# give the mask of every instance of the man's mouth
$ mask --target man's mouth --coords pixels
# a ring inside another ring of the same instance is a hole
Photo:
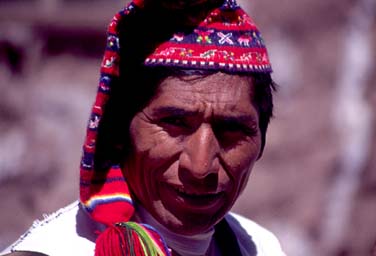
[[[224,196],[224,192],[202,192],[186,190],[184,187],[171,185],[169,184],[165,184],[171,196],[174,196],[176,201],[184,206],[194,209],[201,210],[217,208],[222,204],[222,200]]]

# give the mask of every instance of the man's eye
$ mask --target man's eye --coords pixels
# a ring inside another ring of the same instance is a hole
[[[178,127],[185,127],[187,126],[186,123],[183,118],[174,116],[170,116],[172,117],[165,117],[160,120],[161,122],[161,123]]]
[[[218,125],[215,128],[215,133],[219,141],[223,148],[231,148],[235,146],[239,143],[243,141],[247,141],[249,139],[254,138],[258,135],[258,131],[257,127],[249,126],[246,124],[244,124],[236,122],[225,122]]]
[[[253,136],[257,134],[257,129],[254,127],[247,126],[247,125],[234,122],[227,122],[222,124],[217,127],[218,132],[223,133],[221,134],[230,133],[240,133],[249,136]]]

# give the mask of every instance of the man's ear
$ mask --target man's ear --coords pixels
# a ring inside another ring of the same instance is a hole
[[[16,251],[18,252],[13,252],[9,254],[3,255],[6,256],[48,256],[48,255],[41,253],[37,252],[21,251]]]

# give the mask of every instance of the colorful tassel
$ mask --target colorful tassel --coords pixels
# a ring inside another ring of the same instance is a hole
[[[144,225],[133,222],[122,222],[110,227],[100,234],[96,241],[95,256],[169,256],[170,254],[165,243],[159,234],[155,230],[149,229]]]

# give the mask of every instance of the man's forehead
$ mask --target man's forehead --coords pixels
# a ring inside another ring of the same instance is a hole
[[[174,76],[170,76],[163,80],[159,87],[159,92],[164,92],[177,93],[173,91],[180,91],[177,95],[186,93],[191,94],[214,95],[222,98],[223,94],[234,94],[227,98],[235,97],[239,97],[236,94],[248,92],[248,95],[251,95],[253,90],[253,82],[251,76],[243,76],[232,74],[228,74],[219,72],[214,74],[204,75],[196,75]]]
[[[208,82],[218,80],[225,80],[229,82],[235,82],[241,80],[251,82],[252,78],[249,74],[245,75],[234,73],[233,74],[229,73],[220,72],[220,71],[216,72],[201,70],[183,70],[183,71],[179,73],[181,74],[168,76],[162,83],[171,80],[179,80],[185,83],[189,84],[193,84],[201,82]]]
[[[254,108],[251,101],[253,85],[248,77],[218,73],[204,77],[194,76],[185,76],[183,80],[178,77],[170,77],[164,80],[161,84],[156,95],[149,105],[155,113],[178,113],[184,110],[184,115],[192,115],[195,113],[207,113],[208,111],[218,116],[223,115],[229,116],[236,115],[254,115]]]
[[[185,117],[201,117],[205,118],[204,113],[197,110],[190,110],[189,108],[172,106],[160,106],[152,109],[153,116],[158,117],[168,116]],[[209,118],[214,120],[231,121],[235,121],[233,120],[239,121],[245,123],[253,123],[257,122],[256,112],[251,110],[249,112],[233,111],[222,111],[212,112]]]

